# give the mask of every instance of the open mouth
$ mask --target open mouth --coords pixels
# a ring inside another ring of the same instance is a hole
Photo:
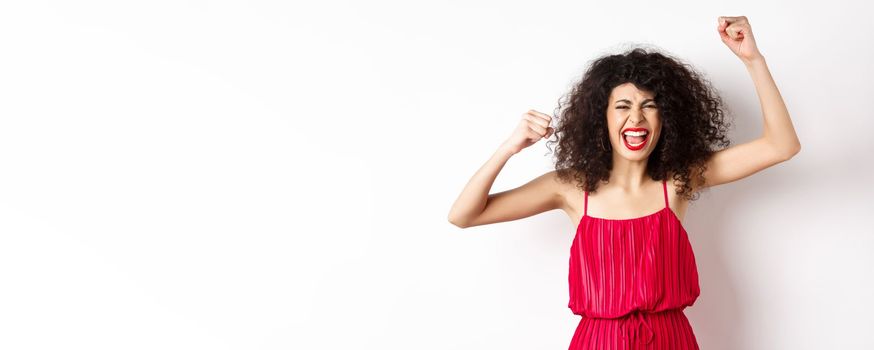
[[[648,142],[650,134],[648,130],[641,128],[631,128],[624,130],[622,134],[623,142],[627,148],[634,151],[639,150],[645,147]]]

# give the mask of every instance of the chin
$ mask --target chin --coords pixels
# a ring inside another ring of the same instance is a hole
[[[637,161],[648,160],[649,156],[649,153],[643,154],[635,153],[634,155],[630,155],[627,153],[621,153],[622,158],[624,158],[630,161]]]

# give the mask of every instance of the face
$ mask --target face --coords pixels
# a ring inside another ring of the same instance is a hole
[[[613,147],[613,153],[630,160],[643,160],[648,158],[659,138],[661,127],[661,122],[659,112],[653,99],[654,95],[650,92],[639,89],[631,83],[625,83],[614,88],[610,95],[606,114],[611,143]]]

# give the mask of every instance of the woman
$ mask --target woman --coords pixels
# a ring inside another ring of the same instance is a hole
[[[787,110],[754,39],[747,17],[719,17],[717,30],[724,44],[744,63],[753,80],[761,104],[764,121],[762,137],[730,148],[721,100],[706,80],[682,62],[663,54],[638,49],[622,54],[596,58],[570,94],[557,127],[553,128],[551,116],[532,110],[525,113],[515,131],[468,183],[449,212],[449,221],[462,228],[520,219],[554,209],[563,209],[577,226],[569,258],[569,308],[581,317],[569,349],[698,349],[696,338],[682,309],[692,305],[700,293],[695,259],[682,221],[689,203],[700,190],[736,181],[792,158],[801,148]],[[491,185],[508,158],[543,138],[554,134],[558,139],[556,153],[556,168],[515,189],[489,195]]]

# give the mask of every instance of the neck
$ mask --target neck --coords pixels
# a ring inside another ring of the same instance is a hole
[[[613,152],[613,165],[610,176],[610,183],[628,192],[637,192],[650,181],[650,177],[646,174],[647,164],[647,159],[637,160],[630,160],[621,156]]]

